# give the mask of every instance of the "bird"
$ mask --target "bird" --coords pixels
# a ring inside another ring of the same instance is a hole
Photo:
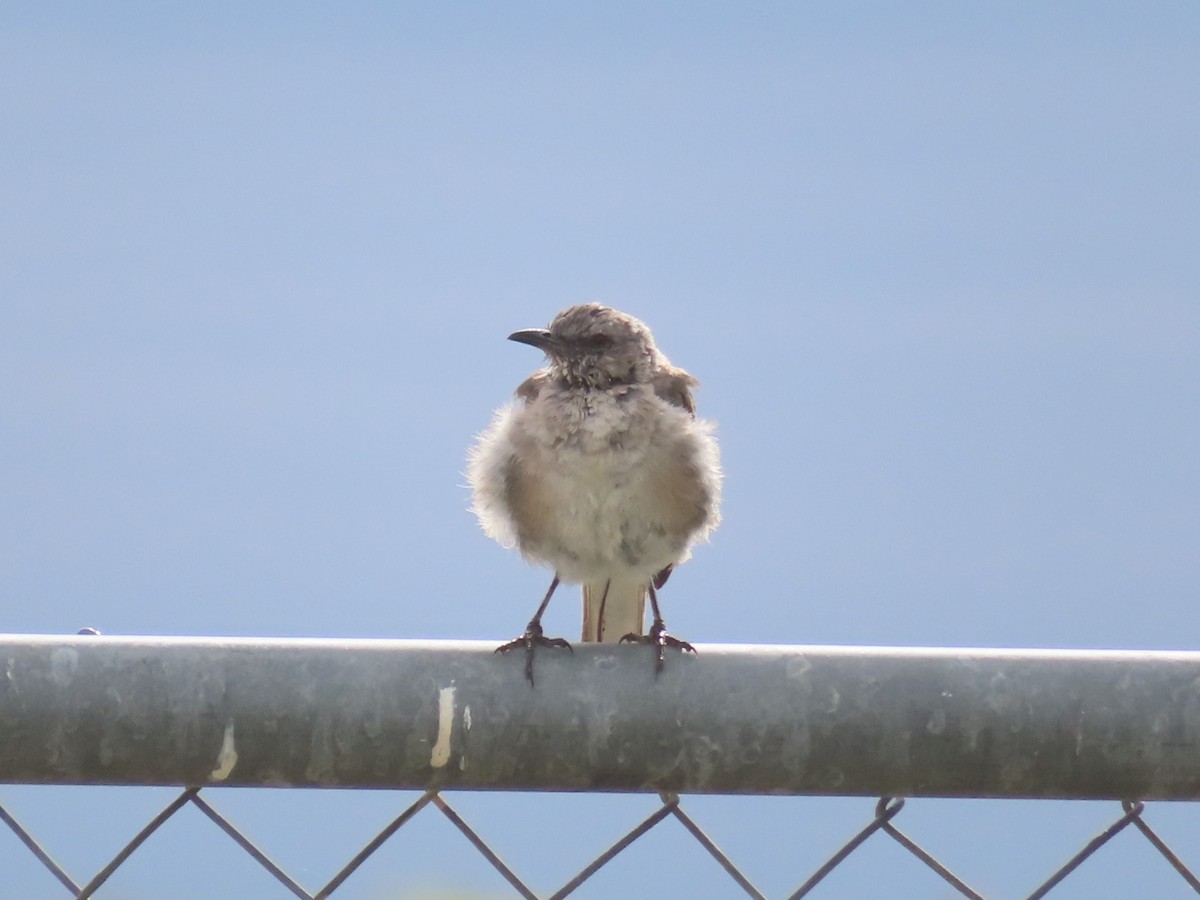
[[[486,534],[507,548],[516,547],[527,561],[553,569],[551,585],[523,633],[495,651],[525,650],[525,677],[533,687],[533,662],[536,647],[572,647],[565,639],[545,637],[540,621],[560,581],[583,585],[583,642],[636,641],[655,645],[655,676],[663,670],[664,647],[695,652],[694,646],[667,633],[656,596],[675,567],[690,557],[693,545],[708,538],[720,521],[720,499],[723,477],[714,424],[696,417],[692,391],[699,382],[660,351],[649,328],[634,316],[598,303],[581,303],[560,311],[546,328],[522,329],[507,338],[543,351],[547,363],[518,385],[513,401],[499,409],[469,451],[467,472],[473,510]],[[644,605],[649,597],[653,624],[644,635]]]

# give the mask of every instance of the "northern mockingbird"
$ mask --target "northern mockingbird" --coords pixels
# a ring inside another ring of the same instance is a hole
[[[533,684],[533,657],[536,646],[571,647],[564,639],[544,637],[540,619],[560,581],[583,584],[583,641],[639,640],[656,645],[656,673],[662,669],[664,646],[694,651],[691,645],[667,634],[655,593],[666,581],[673,566],[689,558],[691,546],[716,528],[722,475],[712,425],[695,417],[691,390],[698,382],[659,351],[647,326],[628,314],[591,302],[562,310],[546,329],[525,329],[508,337],[544,351],[548,363],[516,388],[516,401],[500,409],[471,451],[468,472],[475,512],[486,534],[508,548],[515,545],[528,561],[552,567],[555,578],[522,635],[496,650],[525,649],[527,679]],[[648,637],[643,637],[645,596],[649,596],[653,617]]]

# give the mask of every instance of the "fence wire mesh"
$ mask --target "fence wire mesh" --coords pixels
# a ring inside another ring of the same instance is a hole
[[[719,847],[699,820],[684,809],[687,798],[667,791],[659,795],[660,804],[609,845],[558,888],[540,895],[533,887],[529,873],[520,873],[503,859],[485,834],[442,792],[429,790],[403,808],[320,885],[305,885],[272,857],[255,839],[220,810],[216,797],[222,789],[185,788],[133,835],[97,871],[89,875],[68,872],[44,841],[1,804],[0,818],[21,846],[62,885],[62,895],[78,898],[105,897],[104,886],[167,822],[189,807],[196,810],[269,875],[285,894],[310,900],[334,897],[369,859],[418,816],[439,813],[464,837],[463,851],[478,853],[517,897],[557,900],[571,896],[621,853],[669,820],[676,821],[725,875],[723,885],[712,884],[712,896],[745,896],[763,899],[769,895],[757,887],[750,873]],[[877,802],[873,815],[810,874],[797,873],[795,887],[780,895],[789,899],[838,895],[821,892],[830,875],[872,842],[889,839],[915,861],[935,874],[944,891],[932,896],[991,897],[953,871],[951,862],[940,859],[897,824],[907,805],[922,801],[884,797]],[[1097,834],[1081,836],[1079,851],[1016,896],[1037,900],[1052,892],[1130,826],[1142,836],[1161,864],[1176,872],[1180,884],[1200,895],[1200,881],[1187,861],[1151,826],[1144,803],[1128,801],[1113,805],[1115,818]],[[879,895],[896,896],[883,888]],[[663,872],[669,871],[669,861],[664,861]],[[668,886],[662,896],[673,896]]]

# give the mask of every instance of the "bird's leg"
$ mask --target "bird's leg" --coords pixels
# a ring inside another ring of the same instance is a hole
[[[504,653],[519,647],[524,649],[526,658],[524,672],[532,688],[534,684],[533,665],[536,646],[555,647],[564,647],[573,651],[570,644],[563,638],[545,638],[540,620],[559,582],[557,573],[552,581],[546,594],[522,635],[496,648],[495,653]]]
[[[649,643],[655,645],[656,649],[655,677],[663,670],[664,662],[664,648],[669,646],[683,651],[696,652],[694,647],[689,643],[673,636],[668,633],[658,605],[655,585],[652,583],[646,586],[651,603],[653,616],[653,621],[648,635],[628,634],[622,637],[621,642],[628,642]]]

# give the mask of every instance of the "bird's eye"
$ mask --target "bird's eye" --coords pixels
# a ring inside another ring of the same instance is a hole
[[[584,338],[583,342],[588,348],[597,350],[606,348],[612,345],[613,341],[611,337],[604,333],[594,333]]]

